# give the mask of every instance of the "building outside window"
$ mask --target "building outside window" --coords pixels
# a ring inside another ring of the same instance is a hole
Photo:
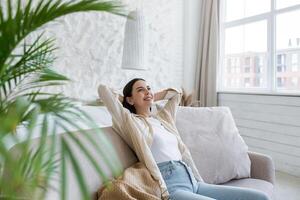
[[[254,79],[254,86],[256,87],[260,87],[262,80],[262,78],[257,77],[255,78]]]
[[[277,80],[277,86],[279,87],[283,87],[284,85],[284,78],[280,77],[278,77]]]
[[[285,72],[286,70],[286,55],[284,54],[278,54],[277,57],[277,72]]]
[[[259,74],[262,73],[263,69],[262,71],[263,67],[263,58],[259,57],[255,57],[255,62],[254,66],[255,70],[254,68],[255,73]]]
[[[291,62],[292,68],[292,72],[297,72],[298,71],[298,67],[299,63],[298,62],[298,56],[300,56],[296,53],[293,53],[292,56],[292,64]]]
[[[245,73],[250,73],[250,67],[245,67],[244,70]]]
[[[245,60],[245,64],[246,66],[250,66],[250,62],[251,58],[249,57],[247,57],[243,60]]]
[[[250,78],[244,78],[244,86],[246,87],[250,87],[251,86],[250,82]]]

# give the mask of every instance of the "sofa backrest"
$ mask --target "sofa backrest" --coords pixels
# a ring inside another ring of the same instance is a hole
[[[193,109],[195,119],[190,120],[194,123],[190,128],[194,127],[197,124],[200,129],[197,134],[209,133],[209,131],[203,131],[202,128],[214,129],[217,124],[217,119],[225,114],[232,118],[229,109],[220,107],[216,108],[197,108],[179,107],[177,115],[177,119],[190,119],[191,112],[187,110]],[[124,169],[137,162],[137,158],[131,149],[111,127],[106,127],[101,130],[115,149]],[[204,180],[209,181],[209,177],[206,177],[209,172],[205,171],[212,168],[209,163],[203,162],[203,157],[196,155],[200,152],[199,143],[194,137],[190,137],[192,131],[196,130],[185,129],[186,126],[183,120],[176,122],[183,140],[190,149],[200,173],[203,175]],[[89,190],[92,196],[95,197],[95,194],[102,184],[102,180],[98,176],[96,171],[83,153],[79,151],[79,148],[70,142],[74,154],[79,161],[80,159],[80,166],[82,170]],[[69,164],[67,177],[68,179],[68,199],[76,200],[81,198],[76,179]],[[88,134],[93,138],[97,138],[97,132],[92,129],[90,130],[86,130],[85,133],[80,133],[76,134],[79,140],[83,142],[88,149],[100,164],[104,163],[102,156],[98,154],[94,147],[89,144],[83,134]],[[50,189],[47,195],[47,199],[51,200],[54,199],[59,199],[59,193]],[[58,178],[58,182],[53,181],[52,185],[59,189],[59,176]],[[104,146],[99,139],[94,141],[101,147]],[[68,136],[68,134],[64,133],[59,135],[59,138]],[[110,170],[104,166],[105,172],[110,175]],[[32,144],[33,148],[35,142],[38,142],[38,139],[34,139]],[[15,146],[12,151],[17,148]]]

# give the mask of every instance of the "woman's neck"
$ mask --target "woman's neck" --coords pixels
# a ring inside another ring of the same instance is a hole
[[[136,109],[136,113],[139,115],[146,117],[150,117],[151,113],[150,108],[146,108],[142,109],[144,108],[138,108],[140,109]]]

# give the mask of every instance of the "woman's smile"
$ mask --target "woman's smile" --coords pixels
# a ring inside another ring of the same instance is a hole
[[[143,99],[146,101],[152,101],[153,99],[153,97],[152,96],[148,96]]]

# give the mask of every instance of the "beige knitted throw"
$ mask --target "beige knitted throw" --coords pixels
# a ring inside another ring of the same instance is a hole
[[[145,166],[145,165],[140,162],[138,162],[125,170],[122,176],[114,180],[113,179],[111,184],[105,188],[100,188],[98,192],[98,200],[159,200],[161,196],[161,190],[157,181],[154,180]]]

